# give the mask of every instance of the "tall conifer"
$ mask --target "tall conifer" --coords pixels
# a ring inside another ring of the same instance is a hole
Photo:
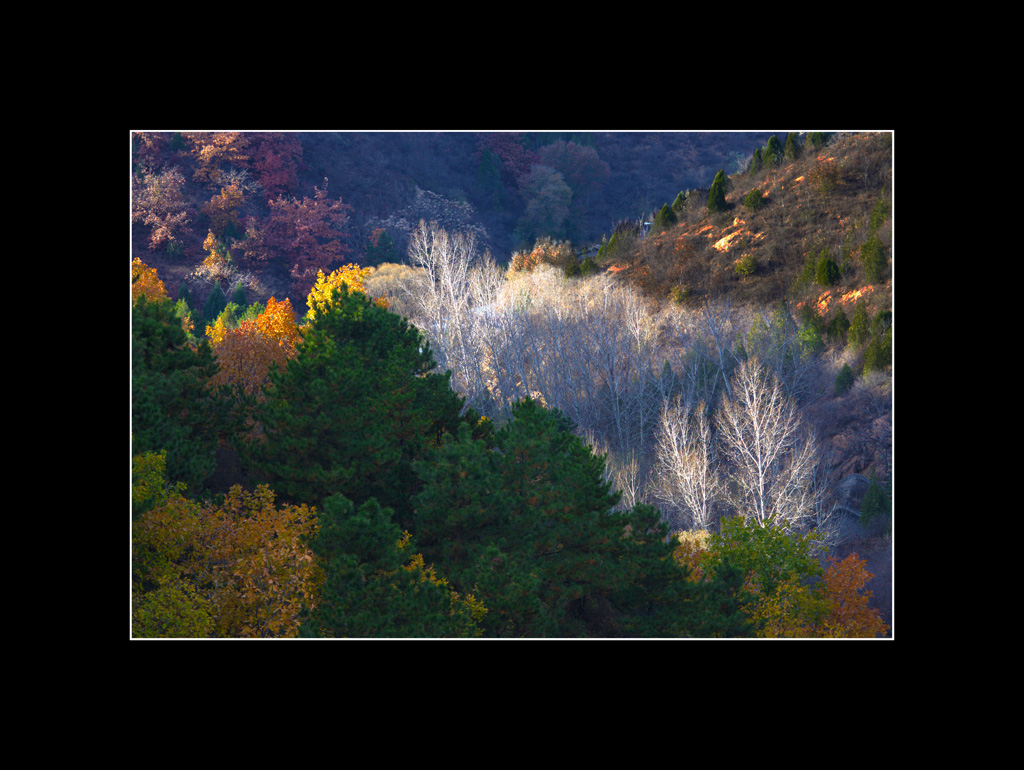
[[[726,180],[724,170],[719,170],[716,175],[709,190],[708,205],[709,212],[714,213],[726,210]]]
[[[449,387],[450,374],[437,372],[429,344],[406,319],[380,307],[361,292],[349,292],[343,284],[308,324],[296,354],[284,370],[271,371],[271,385],[258,412],[266,440],[252,445],[251,462],[274,490],[287,500],[317,505],[327,496],[340,492],[358,506],[372,497],[395,511],[404,527],[410,496],[417,486],[410,465],[438,444],[441,434],[456,429],[463,400]]]

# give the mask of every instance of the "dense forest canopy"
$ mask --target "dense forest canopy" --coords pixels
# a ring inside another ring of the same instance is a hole
[[[870,637],[891,635],[893,272],[892,133],[696,132],[139,132],[131,132],[132,635],[204,637]]]

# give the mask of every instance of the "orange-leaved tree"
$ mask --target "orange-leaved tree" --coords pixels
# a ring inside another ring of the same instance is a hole
[[[830,556],[819,585],[805,585],[796,580],[786,580],[772,594],[759,597],[754,613],[761,624],[758,635],[764,637],[817,638],[873,638],[886,635],[889,627],[869,604],[872,593],[863,587],[872,576],[865,568],[865,562],[855,552],[840,561]]]
[[[210,182],[217,183],[221,178],[225,166],[245,169],[250,161],[252,149],[251,145],[252,135],[241,132],[182,132],[183,139],[191,145],[191,153],[197,161],[193,179],[206,183]]]
[[[823,579],[828,612],[819,629],[819,636],[830,637],[869,637],[884,636],[889,628],[869,604],[873,591],[863,589],[865,584],[874,576],[866,570],[866,562],[854,552],[841,561],[830,557]]]
[[[736,595],[757,636],[769,638],[873,637],[884,635],[889,628],[869,604],[871,593],[863,588],[872,576],[864,568],[864,563],[855,553],[840,562],[830,557],[825,570],[814,555],[815,536],[791,531],[785,524],[762,527],[752,520],[737,516],[723,519],[720,533],[700,538],[691,533],[680,539],[675,551],[675,560],[691,568],[691,580],[706,581],[727,560],[744,572],[745,580]]]
[[[289,358],[293,357],[300,337],[296,314],[289,300],[278,301],[272,296],[262,313],[253,320],[244,320],[235,328],[226,328],[222,317],[218,318],[214,325],[207,327],[207,335],[220,368],[210,383],[216,386],[223,384],[236,386],[246,394],[261,398],[263,388],[269,380],[269,372],[272,367],[284,368]]]

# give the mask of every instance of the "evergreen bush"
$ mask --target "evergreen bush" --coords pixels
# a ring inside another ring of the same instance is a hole
[[[841,277],[841,272],[835,261],[828,256],[823,256],[819,258],[816,267],[815,278],[817,283],[822,286],[831,286],[837,283]]]
[[[836,379],[835,384],[835,393],[838,397],[849,391],[855,381],[855,376],[851,368],[848,364],[844,365]]]
[[[791,160],[798,159],[802,153],[802,148],[800,143],[798,134],[795,132],[790,132],[787,137],[784,149],[784,155],[786,159]]]
[[[735,265],[735,270],[738,275],[742,277],[746,277],[754,275],[757,271],[758,267],[757,259],[752,255],[747,255],[740,258]]]
[[[845,338],[848,330],[850,326],[850,322],[841,306],[839,306],[835,315],[828,325],[826,332],[829,337],[841,343]]]
[[[743,201],[743,205],[749,210],[756,210],[761,208],[764,204],[764,197],[760,190],[755,188],[746,195]]]
[[[883,244],[876,235],[871,235],[861,248],[861,259],[867,280],[872,284],[882,282],[886,266],[886,261]]]
[[[212,325],[227,305],[227,300],[219,284],[215,284],[213,289],[207,297],[204,307],[203,314],[208,324]]]
[[[655,218],[655,223],[659,226],[663,228],[669,227],[677,222],[677,218],[675,212],[666,204],[663,205],[659,212]]]
[[[892,507],[891,492],[891,482],[883,486],[876,481],[872,471],[870,478],[870,483],[861,503],[861,524],[868,525],[878,520],[882,520],[888,525],[891,520]]]
[[[719,170],[716,175],[709,190],[708,203],[708,210],[712,213],[727,210],[726,197],[726,180],[724,170]]]
[[[853,318],[847,331],[847,335],[848,343],[852,346],[858,346],[868,341],[870,336],[870,327],[865,303],[861,300],[856,307]]]

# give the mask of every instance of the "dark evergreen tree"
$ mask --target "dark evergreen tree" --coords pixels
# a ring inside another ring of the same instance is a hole
[[[727,207],[726,202],[726,178],[723,170],[719,170],[716,175],[709,190],[708,203],[708,208],[709,212],[714,213],[721,211],[725,211]]]
[[[881,522],[887,526],[891,523],[892,509],[892,483],[890,479],[885,485],[879,483],[875,478],[873,469],[869,478],[869,485],[861,502],[861,523],[866,526]]]
[[[893,315],[891,310],[882,309],[878,312],[871,323],[871,332],[874,336],[883,337],[887,331],[892,325]]]
[[[799,135],[795,132],[789,132],[784,149],[784,157],[788,160],[794,160],[800,157],[802,153],[802,147],[800,142]]]
[[[891,365],[892,354],[891,341],[892,330],[890,326],[881,336],[873,335],[865,350],[863,365],[865,372],[876,371],[883,371]]]
[[[839,306],[834,317],[829,323],[826,332],[829,337],[839,342],[844,342],[850,325],[850,321],[846,316],[842,306]]]
[[[239,308],[245,308],[247,305],[247,297],[245,287],[240,281],[235,286],[230,299],[230,303],[234,304]]]
[[[757,148],[753,153],[748,169],[748,173],[752,175],[762,170],[764,164],[763,161],[763,152],[762,148]]]
[[[183,281],[179,286],[177,297],[178,302],[184,301],[189,309],[193,311],[195,310],[191,293],[187,284]]]
[[[501,158],[488,148],[484,147],[481,152],[476,174],[476,180],[483,197],[488,203],[489,207],[496,210],[503,210],[506,195],[501,173]]]
[[[303,623],[299,632],[306,637],[390,637],[413,638],[465,637],[479,635],[483,606],[467,597],[461,597],[417,554],[411,540],[393,519],[392,511],[382,507],[373,497],[358,508],[342,495],[336,494],[324,499],[319,515],[320,528],[310,545],[323,568],[325,579],[317,605]]]
[[[814,148],[820,148],[827,144],[831,139],[833,135],[831,132],[825,132],[815,131],[817,132],[812,132],[808,135],[808,139]]]
[[[677,219],[675,212],[666,204],[663,205],[655,218],[655,223],[662,228],[666,228],[676,223]]]
[[[685,580],[685,573],[673,560],[667,529],[656,509],[642,504],[624,513],[614,510],[620,496],[603,479],[604,462],[567,429],[559,413],[527,400],[514,407],[511,421],[495,435],[495,452],[469,436],[469,427],[461,427],[458,440],[448,437],[435,458],[415,464],[424,489],[415,499],[415,537],[427,560],[437,564],[459,592],[473,589],[489,610],[483,622],[487,636],[671,636],[692,634],[702,588]]]
[[[204,305],[203,314],[207,324],[213,324],[217,318],[223,311],[227,304],[227,300],[219,284],[215,284],[208,296]]]
[[[397,250],[391,237],[386,231],[382,231],[367,241],[366,252],[366,262],[368,265],[375,266],[385,263],[389,263],[398,261]]]
[[[883,280],[886,267],[886,259],[882,242],[876,235],[872,235],[865,242],[861,248],[861,260],[864,267],[866,277],[869,283],[878,283]]]
[[[764,167],[768,168],[777,167],[782,163],[783,157],[783,147],[776,135],[772,135],[769,139],[762,153],[762,160]]]
[[[817,262],[815,275],[817,283],[822,286],[831,286],[839,282],[841,275],[840,268],[832,258],[824,253]]]
[[[418,485],[410,465],[436,447],[441,435],[457,428],[462,400],[449,386],[450,372],[438,373],[428,342],[406,319],[380,307],[361,292],[348,292],[344,286],[334,292],[331,303],[308,324],[296,354],[284,370],[272,370],[266,397],[257,411],[265,439],[251,446],[249,462],[280,496],[290,502],[316,504],[331,494],[341,493],[358,506],[372,497],[395,511],[404,527],[410,498]]]
[[[866,305],[862,300],[857,304],[854,314],[847,332],[847,339],[850,345],[854,346],[858,346],[868,341],[870,337],[870,328]]]
[[[149,302],[143,295],[132,309],[132,455],[167,451],[166,468],[168,482],[185,482],[193,494],[201,493],[203,482],[213,473],[218,440],[230,437],[240,428],[240,416],[235,410],[237,402],[224,391],[211,388],[208,383],[217,370],[217,365],[205,336],[195,348],[190,344],[171,301]]]
[[[844,365],[836,379],[834,389],[837,396],[842,395],[848,391],[852,386],[856,377],[848,364]]]

